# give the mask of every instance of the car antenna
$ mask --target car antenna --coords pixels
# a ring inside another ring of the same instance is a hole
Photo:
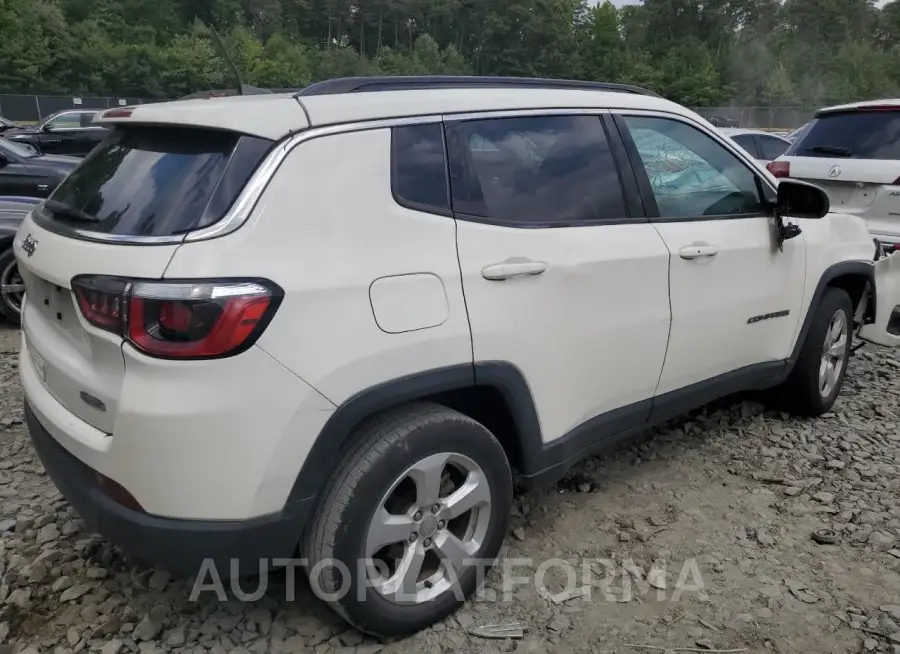
[[[238,70],[233,61],[229,56],[223,43],[215,28],[211,26],[207,26],[214,39],[221,54],[230,68],[233,75],[236,86],[237,95],[243,95],[243,84]]]

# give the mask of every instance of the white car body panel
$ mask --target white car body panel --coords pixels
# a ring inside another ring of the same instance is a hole
[[[793,343],[793,336],[800,317],[798,310],[805,282],[805,248],[801,238],[785,241],[783,253],[773,247],[771,220],[763,217],[753,218],[659,223],[655,225],[672,254],[671,283],[672,327],[665,364],[657,393],[662,394],[754,364],[782,360],[789,357]],[[684,260],[678,254],[681,249],[694,244],[712,245],[719,253],[707,259]],[[790,311],[787,316],[751,323],[748,319],[776,311]]]
[[[520,229],[458,221],[459,256],[473,336],[475,361],[508,361],[522,369],[534,399],[544,442],[559,438],[584,421],[611,410],[653,397],[664,359],[670,323],[668,300],[668,251],[651,224],[591,226],[556,229]],[[482,278],[482,268],[517,257],[546,263],[545,273],[495,282]]]
[[[351,132],[338,125],[405,116],[434,116],[511,109],[547,113],[596,107],[680,116],[714,137],[773,188],[778,182],[745,152],[694,113],[662,99],[636,94],[543,89],[452,89],[302,97],[268,95],[185,101],[135,107],[130,117],[102,118],[100,122],[207,126],[281,140],[274,151],[286,155],[266,182],[246,221],[232,232],[174,244],[141,246],[63,237],[25,220],[14,246],[29,289],[23,316],[22,379],[28,401],[54,439],[82,462],[125,487],[150,515],[186,519],[241,520],[280,512],[324,425],[347,400],[383,383],[453,366],[505,360],[524,374],[538,413],[543,444],[555,442],[589,419],[744,367],[787,359],[793,351],[817,285],[827,267],[843,261],[872,262],[875,246],[862,220],[849,214],[799,222],[803,233],[777,251],[769,219],[655,222],[526,229],[494,226],[403,208],[391,194],[391,130],[383,126]],[[121,338],[88,325],[69,290],[73,276],[88,273],[168,280],[231,277],[266,278],[284,288],[284,300],[256,344],[238,355],[214,360],[176,361],[146,357]],[[892,306],[900,303],[899,265],[878,263],[878,317],[869,337],[883,343]],[[499,282],[484,279],[483,267],[523,256],[547,265],[544,274]],[[678,250],[700,240],[720,246],[720,254],[710,262],[681,261]],[[59,286],[61,312],[42,303],[41,279]],[[291,133],[311,125],[327,128],[293,148]],[[93,411],[78,398],[85,391],[105,403],[105,411]],[[748,317],[788,309],[786,317],[749,324]],[[28,253],[21,244],[30,235],[38,244]]]
[[[301,143],[285,160],[245,227],[225,237],[183,245],[175,254],[165,276],[169,278],[253,275],[280,281],[286,296],[274,319],[257,344],[337,405],[356,393],[383,381],[445,366],[472,361],[472,349],[456,251],[456,226],[452,219],[413,211],[395,204],[390,192],[390,130],[381,129],[334,135]],[[433,328],[391,333],[381,330],[373,314],[369,293],[371,283],[385,276],[427,272],[442,280],[449,306],[447,319]],[[314,174],[327,169],[328,175]]]

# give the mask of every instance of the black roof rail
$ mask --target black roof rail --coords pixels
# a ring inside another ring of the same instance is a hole
[[[652,91],[631,85],[607,82],[523,77],[477,76],[372,76],[335,78],[314,83],[295,93],[294,97],[380,91],[453,88],[534,88],[588,90],[631,93],[657,97],[662,97]]]

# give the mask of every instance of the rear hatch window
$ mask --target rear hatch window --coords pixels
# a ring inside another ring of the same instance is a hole
[[[826,113],[813,120],[807,129],[786,152],[787,156],[886,160],[900,160],[900,107],[896,110],[879,110]]]
[[[70,229],[115,236],[172,236],[209,226],[223,217],[273,144],[270,140],[214,129],[147,126],[117,126],[110,134],[57,188],[34,218],[35,222],[50,230],[64,232]]]

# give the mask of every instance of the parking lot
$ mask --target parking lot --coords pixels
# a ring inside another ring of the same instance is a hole
[[[803,421],[766,411],[751,398],[736,398],[655,432],[654,437],[581,464],[562,485],[516,499],[511,533],[499,565],[490,575],[484,592],[449,619],[405,641],[378,643],[348,628],[300,581],[292,602],[284,573],[270,573],[262,599],[240,602],[230,588],[225,603],[208,590],[190,601],[195,579],[180,580],[130,562],[102,540],[83,531],[79,520],[44,474],[22,424],[21,391],[17,376],[18,332],[5,326],[0,337],[0,570],[0,641],[14,652],[211,652],[217,654],[256,652],[657,652],[684,651],[813,652],[900,651],[900,545],[898,396],[900,360],[892,353],[867,346],[857,353],[836,409],[821,420]],[[523,638],[487,639],[477,634],[482,626],[512,623],[524,626]],[[836,531],[837,544],[818,544],[810,535],[823,527]],[[254,582],[247,581],[242,591],[252,594]]]

